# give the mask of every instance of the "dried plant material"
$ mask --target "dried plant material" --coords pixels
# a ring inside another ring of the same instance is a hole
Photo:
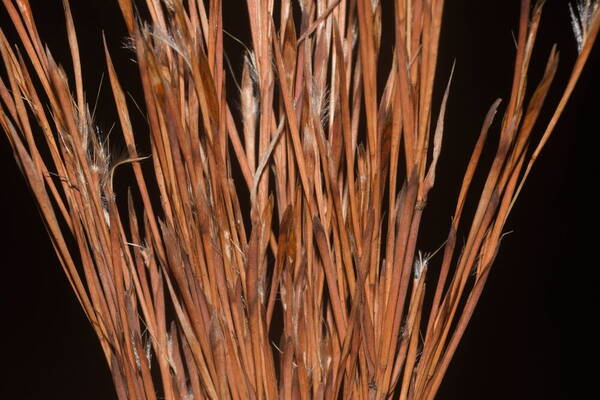
[[[439,105],[432,98],[444,1],[395,1],[392,27],[385,27],[382,2],[375,0],[246,1],[250,33],[240,76],[231,78],[224,70],[222,0],[145,0],[150,21],[142,21],[133,0],[117,0],[128,30],[142,88],[147,127],[133,128],[130,102],[106,41],[104,50],[110,86],[127,154],[120,158],[110,154],[105,134],[97,131],[86,97],[77,35],[68,0],[63,2],[73,77],[57,64],[38,33],[28,0],[2,0],[21,42],[17,51],[0,30],[0,122],[39,207],[61,265],[85,313],[100,340],[119,399],[386,399],[434,399],[484,287],[501,242],[505,222],[537,157],[552,132],[581,73],[600,28],[598,2],[582,0],[569,8],[579,53],[563,95],[539,142],[532,135],[558,67],[558,50],[552,48],[543,77],[531,93],[527,93],[528,73],[544,2],[522,1],[512,89],[502,118],[497,149],[489,170],[478,164],[501,100],[492,103],[465,171],[448,234],[438,258],[420,250],[419,236],[430,190],[435,185],[438,160],[445,150],[444,123],[447,103],[453,100],[452,71],[438,71],[446,87]],[[123,193],[112,181],[127,169],[133,170],[132,187]],[[382,81],[377,60],[387,51],[393,60]],[[381,45],[384,29],[392,29],[394,42],[390,49]],[[467,195],[475,200],[476,210],[472,217],[463,214]],[[472,185],[476,171],[485,172],[483,188]],[[460,251],[456,250],[458,228],[468,232]],[[148,137],[151,154],[141,153],[139,144]],[[432,270],[438,272],[434,283],[428,281]]]

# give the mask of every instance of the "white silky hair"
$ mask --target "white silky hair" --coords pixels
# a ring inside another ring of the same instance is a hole
[[[427,268],[431,255],[427,253],[424,253],[419,250],[414,262],[414,280],[416,281],[420,280],[424,270]]]
[[[599,2],[596,0],[578,0],[574,9],[572,3],[569,3],[569,12],[573,31],[576,41],[579,54],[582,50],[593,18],[598,10],[598,6]]]

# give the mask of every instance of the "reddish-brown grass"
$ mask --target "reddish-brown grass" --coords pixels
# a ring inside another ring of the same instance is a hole
[[[70,79],[42,44],[27,0],[2,0],[22,43],[18,52],[0,30],[0,49],[5,73],[0,80],[0,122],[35,197],[59,259],[85,313],[98,336],[120,399],[280,398],[433,399],[482,292],[501,241],[506,220],[531,169],[562,112],[587,59],[600,27],[600,15],[595,4],[586,1],[574,15],[580,52],[558,105],[539,142],[531,136],[558,65],[558,51],[550,52],[542,79],[526,92],[528,71],[543,5],[522,0],[513,83],[501,123],[497,150],[482,189],[470,187],[500,101],[492,103],[463,177],[447,239],[436,262],[420,251],[417,240],[429,192],[435,183],[437,161],[443,149],[444,119],[453,73],[442,71],[445,89],[441,104],[432,104],[443,1],[395,1],[393,63],[382,84],[377,61],[381,53],[382,5],[376,0],[300,0],[301,21],[293,18],[293,1],[246,0],[252,47],[247,53],[238,86],[225,72],[222,1],[145,0],[150,22],[139,22],[132,0],[117,0],[129,31],[143,89],[147,130],[133,130],[128,100],[106,45],[105,52],[109,80],[127,156],[116,160],[96,132],[86,99],[76,31],[67,0],[63,0],[74,74]],[[113,185],[114,175],[130,167],[136,180],[133,190],[122,194]],[[136,144],[144,135],[150,138],[151,154],[139,154]],[[463,212],[468,195],[476,199],[476,212],[467,218]],[[467,232],[463,246],[457,249],[458,227]],[[227,102],[232,91],[239,100],[241,112]],[[425,301],[427,284],[434,285],[431,301]],[[438,271],[433,282],[426,280],[432,267]]]

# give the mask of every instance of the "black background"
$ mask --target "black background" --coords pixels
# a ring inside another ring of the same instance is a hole
[[[439,394],[438,399],[567,399],[569,392],[563,381],[563,373],[568,360],[564,346],[566,326],[574,324],[572,295],[578,267],[575,260],[580,198],[577,181],[582,168],[576,155],[576,140],[585,145],[598,133],[598,126],[591,129],[599,93],[593,71],[598,69],[600,49],[596,48],[569,105],[532,173],[505,229],[513,232],[505,238],[483,296],[447,374]],[[111,379],[95,335],[81,311],[58,263],[28,188],[14,161],[7,141],[3,135],[0,141],[1,220],[0,263],[0,360],[4,370],[0,377],[0,398],[31,399],[115,399]],[[441,244],[448,228],[459,181],[487,108],[498,97],[508,98],[515,50],[511,30],[517,35],[519,1],[493,2],[465,1],[447,1],[442,30],[438,76],[446,80],[452,61],[456,58],[456,70],[448,105],[445,140],[439,167],[437,185],[431,193],[418,248],[429,250]],[[131,53],[122,47],[125,31],[115,0],[71,0],[80,45],[89,102],[93,102],[105,65],[101,48],[101,34],[104,29],[123,84],[137,100],[142,98]],[[557,42],[561,53],[560,67],[540,121],[548,122],[552,105],[556,104],[576,55],[576,46],[570,29],[567,1],[549,0],[546,5],[533,59],[529,88],[539,81],[551,44]],[[31,0],[40,32],[57,60],[70,70],[61,5],[58,0]],[[240,1],[225,1],[225,28],[243,38],[246,13]],[[97,113],[99,126],[106,131],[117,119],[105,79]],[[17,42],[11,25],[1,6],[0,24],[12,43]],[[240,48],[229,42],[227,49],[235,70],[241,65]],[[495,150],[495,133],[486,152],[488,160]],[[445,83],[438,79],[434,105],[439,103],[439,90]],[[390,24],[391,13],[385,12],[386,23]],[[542,133],[539,123],[535,132]]]

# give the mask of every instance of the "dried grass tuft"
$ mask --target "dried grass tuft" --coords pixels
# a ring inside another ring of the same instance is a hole
[[[127,154],[121,158],[112,157],[106,136],[97,131],[86,97],[76,32],[68,0],[63,1],[74,74],[69,79],[39,37],[28,0],[2,0],[21,40],[22,53],[11,45],[0,30],[0,51],[5,72],[0,81],[0,122],[33,193],[65,273],[85,313],[98,336],[120,399],[255,399],[361,398],[433,399],[482,292],[501,241],[506,220],[531,169],[561,115],[589,55],[600,25],[597,3],[583,0],[570,10],[579,53],[563,95],[539,142],[531,136],[558,65],[558,51],[551,50],[541,82],[527,95],[527,75],[544,2],[522,1],[513,84],[501,122],[497,150],[482,189],[470,187],[501,100],[492,103],[465,171],[447,239],[437,260],[420,250],[417,240],[429,192],[435,183],[437,160],[443,150],[446,102],[452,101],[451,71],[441,71],[446,87],[441,104],[432,104],[443,1],[395,1],[394,47],[381,48],[382,4],[375,0],[245,1],[249,17],[251,48],[245,51],[241,77],[227,78],[221,1],[145,0],[150,21],[140,22],[132,0],[119,0],[143,88],[147,131],[134,130],[128,100],[106,44],[104,49],[110,85]],[[125,194],[114,188],[114,178],[123,168],[132,170],[136,185]],[[390,51],[393,65],[382,81],[377,69],[380,54]],[[462,215],[467,195],[477,200],[473,218]],[[140,154],[137,143],[149,136],[152,154]],[[458,227],[468,232],[462,248],[456,249]],[[428,271],[437,270],[437,281],[428,282]],[[239,110],[227,99],[238,98]]]

